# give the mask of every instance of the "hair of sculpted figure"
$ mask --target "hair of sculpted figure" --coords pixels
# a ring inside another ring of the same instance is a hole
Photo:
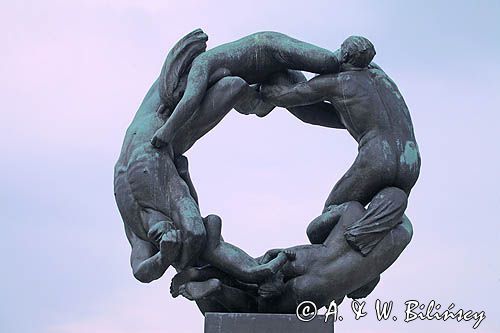
[[[116,201],[125,226],[126,234],[132,249],[130,258],[134,276],[140,281],[146,283],[161,277],[170,265],[180,270],[197,260],[207,238],[204,223],[197,204],[197,194],[189,175],[187,158],[181,155],[186,151],[201,137],[209,131],[249,92],[256,92],[242,78],[231,76],[226,76],[218,80],[212,77],[213,83],[208,90],[206,96],[208,102],[202,103],[198,110],[198,116],[185,123],[171,147],[177,153],[174,159],[167,149],[157,149],[150,145],[149,139],[164,122],[169,108],[173,109],[183,95],[192,61],[206,49],[207,35],[198,29],[185,36],[175,44],[167,56],[160,75],[147,93],[127,131],[119,158],[115,166],[114,183]],[[171,223],[182,232],[172,230]],[[247,258],[251,267],[255,266],[251,259]]]
[[[157,113],[162,116],[165,110],[173,110],[181,99],[186,87],[187,81],[187,75],[191,67],[192,61],[200,54],[206,50],[206,43],[209,37],[200,29],[196,29],[179,40],[169,52],[167,56],[159,77],[159,94],[162,98],[162,102]]]
[[[368,66],[373,59],[376,53],[375,49],[373,45],[367,38],[359,36],[350,36],[342,43],[341,48],[341,53],[344,63],[347,63],[359,68],[364,68]]]
[[[162,108],[167,109],[168,118],[163,126],[158,129],[150,142],[158,148],[173,141],[178,133],[179,129],[195,114],[211,83],[225,76],[238,76],[250,84],[262,82],[269,78],[272,74],[290,69],[306,71],[319,74],[330,73],[337,73],[340,69],[340,61],[334,53],[330,51],[276,32],[260,32],[242,38],[233,42],[221,45],[199,54],[193,62],[187,78],[186,88],[182,97],[178,104],[172,110],[164,95],[160,95],[165,104]]]
[[[203,219],[206,230],[206,240],[205,245],[200,254],[200,260],[205,264],[209,264],[239,280],[246,283],[258,283],[272,277],[282,267],[290,260],[294,260],[293,254],[286,251],[280,251],[270,260],[265,263],[261,264],[255,259],[239,248],[223,240],[221,234],[222,220],[216,215],[210,215]],[[180,231],[175,229],[173,224],[169,224],[169,229],[166,233],[172,232],[179,233]]]

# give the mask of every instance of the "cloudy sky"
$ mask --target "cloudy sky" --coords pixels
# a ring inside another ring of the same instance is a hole
[[[119,153],[124,133],[145,93],[159,73],[164,57],[175,41],[198,26],[210,36],[209,48],[260,30],[276,30],[333,50],[352,33],[370,38],[378,49],[376,60],[397,83],[410,108],[422,157],[422,172],[406,210],[416,229],[413,241],[397,262],[383,275],[380,285],[367,300],[368,318],[353,321],[348,302],[341,309],[347,318],[337,325],[337,332],[472,332],[472,322],[402,321],[405,300],[416,299],[424,303],[434,300],[446,307],[453,303],[464,310],[485,311],[487,318],[476,331],[488,333],[499,332],[500,254],[499,220],[495,210],[500,206],[498,171],[500,167],[498,141],[500,102],[498,78],[500,74],[500,3],[496,1],[291,1],[283,2],[259,1],[103,1],[4,1],[0,6],[1,43],[0,80],[0,139],[4,146],[0,166],[0,247],[4,257],[0,266],[0,331],[30,333],[200,332],[204,321],[194,304],[182,299],[172,299],[168,292],[171,270],[161,280],[144,286],[133,278],[129,264],[130,250],[113,197],[113,167]],[[328,192],[356,157],[356,144],[346,132],[305,125],[280,108],[266,118],[258,119],[233,113],[189,151],[192,177],[200,194],[202,214],[216,213],[223,217],[223,236],[256,257],[270,248],[306,243],[305,227],[320,211]],[[376,299],[393,300],[399,321],[377,322],[372,309]]]

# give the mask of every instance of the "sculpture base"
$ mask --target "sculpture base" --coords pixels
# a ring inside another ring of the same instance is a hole
[[[318,316],[311,321],[307,322],[303,322],[298,319],[296,315],[292,314],[265,314],[243,313],[205,313],[205,324],[204,333],[252,333],[256,332],[263,333],[305,333],[309,332],[320,333],[334,333],[333,320],[329,319],[325,324],[324,320],[325,316]]]

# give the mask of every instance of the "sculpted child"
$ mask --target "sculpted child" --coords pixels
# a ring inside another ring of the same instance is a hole
[[[353,201],[328,207],[323,214],[312,221],[307,229],[308,236],[313,244],[296,246],[285,249],[269,250],[259,261],[262,265],[285,251],[294,255],[294,260],[289,260],[272,279],[260,285],[258,292],[253,294],[244,288],[230,283],[219,274],[207,268],[196,269],[192,268],[188,280],[185,273],[181,273],[174,277],[171,290],[173,296],[181,295],[191,300],[204,300],[209,305],[204,311],[247,312],[295,313],[297,305],[304,301],[313,301],[317,306],[327,305],[334,300],[339,304],[346,295],[352,298],[364,298],[377,286],[380,274],[394,262],[409,243],[413,233],[410,221],[403,215],[407,202],[407,197],[403,190],[393,187],[382,189],[371,201],[371,205],[377,206],[389,204],[389,214],[387,218],[393,221],[394,227],[385,234],[376,233],[375,237],[379,240],[370,255],[364,256],[349,245],[344,236],[345,231],[366,213],[366,209],[358,202]]]
[[[273,253],[273,258],[269,258],[265,263],[261,263],[239,248],[231,244],[224,241],[221,235],[222,222],[219,216],[214,215],[210,215],[203,219],[206,232],[206,241],[202,250],[201,250],[198,262],[204,265],[209,264],[223,272],[242,282],[255,284],[261,282],[277,273],[289,260],[294,260],[295,257],[293,253],[285,250],[279,250]],[[160,222],[150,233],[150,238],[157,241],[161,250],[163,242],[168,242],[164,245],[170,246],[169,255],[172,262],[176,261],[176,255],[182,246],[180,235],[181,231],[176,229],[172,222]]]

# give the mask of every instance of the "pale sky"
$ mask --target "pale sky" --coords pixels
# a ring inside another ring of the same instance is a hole
[[[113,196],[113,167],[119,153],[124,133],[146,92],[159,73],[167,51],[182,35],[200,26],[209,36],[209,48],[261,30],[279,31],[333,50],[349,35],[365,35],[377,48],[376,62],[395,80],[409,106],[422,156],[422,174],[411,195],[407,212],[414,226],[414,238],[399,260],[383,274],[380,284],[367,300],[369,316],[354,322],[347,302],[341,307],[346,319],[335,327],[337,332],[365,333],[382,332],[472,332],[472,322],[402,322],[405,300],[436,301],[446,307],[452,303],[465,310],[485,311],[487,317],[476,332],[500,332],[498,296],[500,292],[500,237],[496,210],[500,205],[498,129],[500,106],[499,84],[500,68],[500,1],[285,1],[119,1],[3,1],[0,7],[2,53],[0,64],[0,92],[3,103],[0,136],[5,151],[0,164],[0,217],[3,225],[0,241],[4,261],[0,267],[0,332],[41,333],[202,332],[203,320],[194,303],[170,296],[168,289],[173,269],[158,281],[144,285],[135,280],[129,266],[129,247]],[[262,120],[233,112],[189,151],[192,178],[198,190],[202,214],[216,213],[223,218],[223,237],[257,257],[270,248],[306,244],[305,227],[320,211],[328,193],[354,160],[358,147],[347,132],[305,125],[280,108]],[[396,322],[377,322],[372,309],[376,299],[395,301],[395,313],[402,317]]]

